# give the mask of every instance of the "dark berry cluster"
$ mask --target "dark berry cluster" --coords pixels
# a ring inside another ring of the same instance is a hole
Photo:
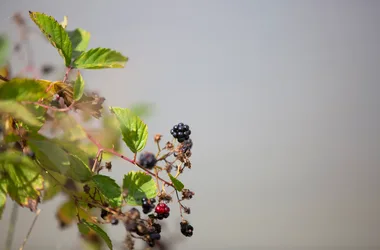
[[[170,208],[164,203],[160,203],[156,206],[155,211],[157,215],[156,218],[160,220],[162,220],[164,218],[168,218],[170,214],[169,211],[170,213]]]
[[[185,236],[187,237],[191,237],[193,234],[194,229],[193,226],[192,226],[186,221],[182,221],[180,224],[181,229],[181,233]]]
[[[161,225],[153,222],[149,222],[146,220],[141,219],[140,214],[140,213],[136,208],[132,208],[127,215],[127,218],[125,222],[125,226],[128,231],[133,232],[142,237],[142,239],[146,241],[150,247],[154,247],[156,241],[161,239]]]
[[[157,201],[153,198],[151,199],[143,198],[142,199],[142,203],[143,213],[146,214],[150,213],[155,206],[154,203]]]
[[[156,159],[155,155],[149,152],[145,152],[141,154],[139,160],[139,164],[144,167],[148,169],[152,169],[156,164],[157,163],[157,159]]]
[[[189,126],[183,123],[179,123],[176,125],[174,125],[170,132],[174,138],[175,138],[181,143],[185,141],[186,140],[188,140],[191,133]]]

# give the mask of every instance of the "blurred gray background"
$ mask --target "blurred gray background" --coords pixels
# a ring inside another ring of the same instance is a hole
[[[54,1],[2,0],[0,5],[1,31],[18,37],[10,18],[14,12],[20,11],[26,18],[28,10],[45,12],[60,20],[67,14],[70,29],[81,27],[92,33],[89,47],[109,47],[120,51],[130,58],[125,69],[85,71],[84,78],[91,89],[98,90],[107,100],[106,105],[127,107],[138,102],[149,102],[155,104],[152,116],[146,119],[150,134],[163,133],[167,140],[172,125],[181,121],[190,124],[193,134],[193,169],[185,173],[181,180],[196,192],[194,199],[187,203],[192,209],[189,219],[196,229],[191,239],[180,237],[178,212],[172,212],[165,234],[177,242],[172,249],[380,249],[380,153],[380,91],[380,1],[252,1],[210,1]],[[39,207],[43,209],[25,249],[77,249],[79,243],[76,227],[60,232],[55,219],[55,208],[63,200],[59,197],[53,201]],[[34,45],[37,62],[62,65],[62,60],[53,47],[36,37]],[[13,248],[18,249],[34,216],[26,209],[20,209]],[[8,202],[0,227],[0,249],[5,241],[12,204]],[[112,176],[119,181],[133,166],[121,161],[115,161]],[[110,228],[110,235],[116,246],[120,246],[125,234],[124,228],[120,225]],[[151,136],[147,149],[155,149]]]

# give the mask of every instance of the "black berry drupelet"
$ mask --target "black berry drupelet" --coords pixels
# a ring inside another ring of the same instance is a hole
[[[143,198],[142,199],[142,203],[143,213],[146,214],[150,213],[155,206],[154,203],[157,201],[153,198],[151,199]]]
[[[174,138],[175,138],[181,143],[189,139],[190,137],[191,131],[189,127],[189,126],[183,123],[179,123],[176,125],[174,125],[170,132]]]
[[[181,232],[184,236],[189,237],[191,237],[193,234],[194,228],[186,221],[182,221],[180,224],[181,228]]]
[[[139,164],[144,167],[148,169],[152,169],[155,165],[157,163],[157,159],[156,159],[155,155],[149,152],[145,152],[141,154],[139,160]]]

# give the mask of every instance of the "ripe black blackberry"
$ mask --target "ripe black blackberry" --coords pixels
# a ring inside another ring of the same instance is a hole
[[[180,224],[181,228],[181,232],[184,236],[189,237],[191,237],[193,234],[194,228],[186,221],[182,221]]]
[[[161,233],[161,225],[156,223],[155,223],[151,226],[153,226],[156,233]]]
[[[154,203],[157,201],[153,198],[151,199],[143,198],[142,199],[142,203],[143,213],[146,214],[150,213],[155,206]]]
[[[179,123],[176,125],[174,125],[170,132],[174,138],[176,138],[178,142],[182,143],[183,142],[189,139],[190,133],[191,135],[191,131],[189,127],[189,126],[183,123]]]
[[[157,163],[157,159],[156,159],[155,155],[149,152],[145,152],[140,155],[139,162],[140,165],[148,169],[152,169],[155,165]]]

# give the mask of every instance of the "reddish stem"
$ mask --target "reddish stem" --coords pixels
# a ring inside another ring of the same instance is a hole
[[[46,109],[48,109],[54,111],[62,112],[66,112],[72,109],[75,103],[75,101],[73,101],[71,105],[65,108],[57,108],[50,106],[37,102],[31,102],[25,101],[24,103],[28,104],[32,104],[40,106]]]
[[[127,161],[142,169],[146,172],[152,176],[155,176],[155,174],[138,164],[136,161],[129,158],[117,152],[113,149],[103,148],[103,146],[93,137],[88,133],[86,132],[88,139],[97,146],[99,152],[100,150],[104,152],[107,152],[114,155],[115,156],[122,158],[122,159]],[[157,178],[167,185],[170,186],[174,187],[173,184],[168,182],[161,178],[162,177],[157,176]]]

